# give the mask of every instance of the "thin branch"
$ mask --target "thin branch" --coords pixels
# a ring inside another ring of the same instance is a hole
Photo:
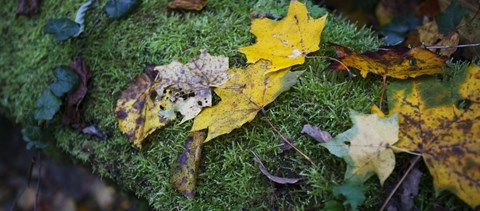
[[[305,58],[320,58],[329,59],[335,61],[339,63],[346,69],[350,76],[351,77],[356,77],[356,75],[351,72],[351,71],[344,63],[337,59],[332,57],[324,56],[305,56]]]
[[[458,48],[469,47],[473,47],[480,46],[480,43],[474,43],[470,44],[466,44],[450,46],[446,45],[448,46],[425,46],[426,49],[437,49],[454,48]]]
[[[389,195],[380,209],[380,211],[383,211],[386,207],[388,204],[388,203],[396,192],[400,186],[409,174],[413,169],[413,167],[417,164],[421,157],[422,156],[416,156],[412,163],[411,163],[409,167],[405,173],[397,184],[394,188],[390,193]]]
[[[267,115],[266,112],[262,106],[262,113],[263,113],[266,120],[271,127],[282,139],[282,140],[288,144],[299,153],[307,160],[313,165],[314,163],[308,156],[301,151],[289,141],[288,140],[276,127],[270,120]]]
[[[383,75],[383,79],[382,86],[381,94],[379,104],[379,109],[382,110],[382,108],[383,100],[386,88],[386,80],[387,76],[385,75]]]

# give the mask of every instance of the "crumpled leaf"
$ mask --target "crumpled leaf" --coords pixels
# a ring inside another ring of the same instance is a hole
[[[199,11],[203,9],[206,5],[208,1],[206,0],[175,0],[173,1],[168,3],[168,7],[172,9],[177,9],[192,10]]]
[[[151,98],[151,94],[156,92],[154,91],[155,84],[154,79],[145,74],[141,74],[134,79],[126,90],[122,91],[121,95],[117,101],[115,112],[119,127],[123,134],[138,147],[141,148],[141,143],[146,137],[157,129],[167,124],[169,120],[158,117],[157,113],[160,109],[161,103]]]
[[[458,32],[452,31],[445,35],[439,32],[437,24],[434,20],[430,22],[428,22],[417,28],[418,29],[420,42],[428,46],[453,46],[458,45],[460,39]],[[447,48],[441,49],[437,54],[448,57],[452,55],[458,48]],[[438,49],[429,49],[434,52]]]
[[[80,27],[79,30],[75,36],[79,36],[84,30],[85,26],[85,19],[86,13],[87,11],[95,6],[94,4],[98,1],[95,0],[90,0],[85,3],[81,5],[81,6],[78,10],[76,15],[75,22],[79,24]]]
[[[347,180],[341,185],[333,188],[333,194],[336,196],[343,195],[345,198],[344,206],[350,205],[351,210],[357,210],[357,206],[361,204],[365,201],[366,198],[364,194],[364,190],[363,183],[355,180]]]
[[[238,128],[247,122],[253,120],[257,113],[265,106],[270,103],[283,92],[287,90],[296,83],[297,79],[303,72],[291,72],[287,69],[267,74],[264,73],[269,70],[269,62],[262,60],[255,64],[247,66],[246,69],[230,68],[229,73],[231,76],[229,81],[219,87],[214,89],[215,93],[223,99],[219,103],[212,107],[206,108],[195,118],[191,131],[196,131],[208,128],[208,135],[205,142],[224,134],[230,133],[233,129]]]
[[[366,52],[362,54],[358,54],[340,45],[333,44],[336,48],[336,52],[337,56],[346,66],[353,67],[360,70],[361,75],[365,78],[369,72],[383,76],[388,76],[401,79],[412,78],[423,75],[429,75],[443,73],[441,67],[445,66],[445,58],[439,56],[425,49],[417,48],[410,48],[403,46],[383,47],[375,52]],[[338,63],[333,63],[327,68],[343,71],[347,70],[343,65],[337,62]]]
[[[91,77],[89,69],[87,65],[81,56],[79,56],[74,58],[69,64],[69,68],[76,73],[80,80],[76,89],[68,93],[67,96],[65,111],[62,118],[62,124],[70,126],[73,122],[80,123],[80,115],[77,115],[78,109],[88,91],[87,85],[90,78]]]
[[[157,92],[157,100],[162,101],[165,105],[158,114],[163,118],[173,119],[176,117],[174,112],[180,112],[183,116],[181,123],[192,119],[199,114],[203,107],[209,107],[212,103],[211,87],[217,87],[224,83],[229,79],[228,68],[228,57],[222,56],[211,56],[206,50],[202,50],[198,59],[194,59],[185,65],[177,61],[174,61],[168,65],[158,66],[153,69],[158,72],[156,80],[159,81],[155,89]]]
[[[133,10],[140,2],[140,0],[108,0],[105,6],[105,10],[109,16],[115,19],[121,18]]]
[[[377,174],[382,185],[392,172],[395,166],[395,159],[393,150],[389,147],[398,141],[398,120],[397,115],[393,115],[387,119],[381,118],[376,114],[372,114],[366,115],[351,111],[350,115],[353,122],[352,128],[338,135],[331,141],[321,145],[329,150],[333,154],[344,159],[347,164],[347,169],[345,175],[345,180],[353,180],[366,181],[373,173]]]
[[[387,210],[414,210],[414,201],[415,197],[418,193],[420,181],[422,173],[418,168],[414,168],[402,183],[402,184],[396,193],[392,198],[387,206]]]
[[[18,0],[18,2],[16,10],[16,14],[17,16],[22,15],[30,16],[37,15],[39,12],[39,0]]]
[[[301,132],[302,134],[306,134],[314,139],[318,142],[321,143],[325,143],[330,141],[333,139],[330,133],[326,131],[324,131],[317,127],[314,127],[309,124],[305,124]]]
[[[37,120],[51,120],[56,113],[60,108],[61,104],[61,100],[52,93],[50,89],[46,89],[42,94],[36,101],[34,117]]]
[[[56,67],[55,71],[56,81],[50,85],[50,88],[53,94],[58,97],[61,97],[65,94],[70,91],[78,85],[79,79],[78,75],[67,67],[68,66],[60,65]]]
[[[327,15],[317,19],[311,18],[308,14],[306,6],[298,1],[292,1],[289,7],[287,16],[281,20],[277,21],[273,21],[267,18],[256,19],[252,21],[252,26],[250,32],[257,36],[257,43],[253,45],[238,49],[247,56],[248,63],[255,63],[261,59],[265,59],[271,61],[267,71],[272,72],[287,68],[297,64],[304,64],[306,54],[319,50],[320,35],[324,27]]]
[[[421,154],[433,178],[436,191],[445,189],[451,191],[473,208],[480,205],[480,178],[480,72],[480,67],[473,64],[463,72],[457,72],[454,78],[448,82],[442,83],[437,80],[407,81],[402,83],[391,83],[388,94],[389,113],[398,113],[400,126],[399,141],[395,146],[412,152],[417,152]],[[467,105],[463,107],[457,107],[457,102],[452,102],[452,97],[457,97],[460,101],[467,100]]]
[[[99,139],[103,140],[107,139],[107,135],[100,130],[96,124],[92,124],[92,125],[87,126],[82,129],[81,131],[82,133],[92,135],[98,137]]]
[[[262,173],[263,174],[271,181],[280,184],[294,184],[301,180],[303,178],[288,178],[275,176],[269,173],[267,169],[255,153],[254,156],[254,161],[259,164],[259,168]]]
[[[67,40],[68,38],[76,36],[80,29],[80,24],[77,23],[67,18],[61,18],[57,19],[50,19],[47,23],[47,24],[44,28],[44,33],[48,33],[53,35],[54,36],[56,40],[61,41]]]
[[[176,190],[182,194],[189,199],[193,199],[195,194],[196,178],[200,162],[203,143],[206,137],[205,133],[200,131],[191,132],[185,143],[184,150],[179,154],[175,163],[172,167],[170,175],[170,182]]]

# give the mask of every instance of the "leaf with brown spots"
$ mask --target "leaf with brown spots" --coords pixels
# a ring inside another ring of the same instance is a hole
[[[336,48],[336,52],[337,56],[343,64],[337,63],[332,63],[328,68],[341,71],[347,70],[344,65],[353,67],[360,70],[361,75],[365,78],[369,72],[382,76],[387,76],[401,79],[412,78],[423,75],[429,75],[443,73],[442,68],[445,64],[445,58],[442,57],[428,50],[419,48],[410,48],[403,46],[383,47],[378,49],[376,52],[366,52],[362,54],[358,54],[340,45],[333,44]]]
[[[138,147],[141,148],[141,143],[146,137],[157,129],[167,124],[169,120],[164,118],[160,118],[157,113],[162,105],[160,102],[154,100],[151,95],[155,92],[154,88],[155,86],[154,79],[145,74],[141,74],[134,79],[126,90],[122,92],[120,97],[117,102],[115,114],[118,121],[119,127],[123,134]]]
[[[207,135],[203,132],[197,131],[195,132],[191,132],[186,141],[185,140],[184,150],[179,154],[175,163],[172,167],[170,175],[170,182],[178,192],[182,193],[186,197],[189,199],[193,199],[195,193],[196,179],[198,169],[200,160],[203,143]]]
[[[437,191],[448,189],[473,208],[480,205],[480,157],[480,67],[476,65],[471,65],[464,71],[457,72],[451,80],[441,83],[437,79],[404,81],[393,83],[388,87],[389,109],[390,114],[398,113],[400,126],[399,141],[395,146],[412,152],[421,154],[434,180],[434,185]]]
[[[249,63],[255,63],[261,59],[272,61],[267,72],[272,72],[291,67],[291,66],[304,63],[306,54],[319,50],[320,37],[326,22],[327,14],[317,20],[309,16],[306,6],[298,1],[291,1],[287,16],[281,20],[277,21],[273,21],[267,18],[256,19],[252,21],[251,32],[257,36],[257,43],[253,45],[245,47],[239,49],[239,51],[245,54]]]
[[[207,0],[175,0],[171,2],[169,2],[168,7],[172,9],[177,9],[192,10],[199,11],[203,9],[207,4]]]

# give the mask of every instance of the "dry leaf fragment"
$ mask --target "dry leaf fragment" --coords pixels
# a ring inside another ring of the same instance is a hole
[[[159,84],[154,88],[157,92],[157,100],[162,101],[162,103],[167,105],[159,111],[159,115],[163,118],[175,118],[174,112],[179,111],[183,116],[181,123],[192,119],[199,114],[203,107],[207,107],[211,106],[212,97],[210,87],[217,87],[224,83],[229,79],[228,68],[228,58],[224,56],[212,56],[205,50],[201,50],[199,58],[192,60],[185,65],[175,60],[171,64],[155,67],[154,69],[158,74],[156,80]]]
[[[252,21],[251,33],[257,36],[257,43],[253,45],[238,49],[247,56],[248,63],[255,63],[261,59],[265,59],[271,61],[268,72],[272,72],[287,68],[297,64],[304,64],[306,54],[319,50],[320,35],[325,25],[327,14],[317,20],[309,16],[306,6],[298,1],[292,1],[289,7],[288,13],[286,17],[279,21],[273,21],[267,18],[256,19]]]
[[[409,77],[413,78],[419,76],[437,74],[443,73],[441,67],[445,66],[445,58],[442,57],[425,49],[417,48],[412,48],[410,49],[404,46],[383,47],[374,52],[366,52],[362,54],[358,54],[340,45],[333,44],[336,48],[337,57],[347,66],[353,67],[360,70],[361,75],[365,78],[369,72],[382,76],[389,76],[394,78],[405,79]],[[347,70],[341,63],[333,63],[327,68],[343,71]]]
[[[214,89],[215,93],[223,99],[215,106],[203,109],[201,113],[195,118],[191,131],[196,131],[208,128],[208,135],[205,142],[224,134],[230,133],[233,129],[238,128],[247,122],[251,121],[262,108],[273,101],[278,95],[287,90],[296,83],[297,79],[303,72],[291,72],[287,69],[267,74],[264,73],[269,70],[269,62],[262,60],[255,64],[247,66],[246,69],[231,68],[229,71],[231,78],[226,83],[219,87]]]
[[[170,175],[170,182],[178,192],[182,193],[186,197],[192,200],[195,194],[196,178],[200,160],[203,143],[205,139],[206,135],[204,132],[197,131],[195,132],[191,132],[186,141],[185,140],[184,150],[179,154],[175,163],[172,167]]]
[[[168,7],[172,9],[176,9],[193,10],[199,11],[203,9],[206,5],[207,4],[207,0],[175,0],[173,1],[168,3]]]
[[[417,28],[419,35],[420,42],[427,46],[453,46],[458,45],[460,39],[458,32],[452,30],[449,34],[445,35],[439,32],[437,24],[434,20],[430,22],[428,22]],[[439,54],[440,55],[448,57],[454,53],[458,48],[446,48],[444,49],[440,49]],[[429,49],[433,52],[437,49]]]
[[[321,143],[325,143],[330,141],[333,139],[331,135],[331,134],[326,131],[324,131],[317,127],[314,127],[309,124],[305,124],[301,132],[302,134],[304,133],[316,140],[317,142]]]
[[[79,56],[80,57],[76,57],[70,62],[69,67],[79,76],[80,80],[76,90],[73,91],[67,94],[67,104],[64,113],[62,117],[62,123],[65,125],[70,126],[74,123],[81,124],[80,115],[78,115],[78,109],[88,91],[87,85],[90,78],[91,77],[89,69],[83,58]]]
[[[417,152],[421,154],[434,180],[434,186],[437,191],[446,189],[454,193],[473,208],[480,205],[480,178],[480,67],[473,64],[463,73],[458,72],[455,78],[451,80],[451,84],[443,84],[436,80],[410,81],[389,86],[390,90],[388,93],[390,113],[398,113],[400,126],[399,141],[395,146],[412,152]],[[467,100],[470,104],[462,108],[457,107],[456,102],[452,102],[452,96],[458,96],[460,100]],[[456,87],[455,92],[450,93],[447,88]]]
[[[331,141],[320,145],[325,147],[333,154],[344,159],[347,163],[347,169],[345,176],[345,180],[351,180],[366,181],[374,172],[378,176],[382,185],[392,172],[395,166],[395,159],[393,150],[389,147],[398,141],[398,120],[397,115],[384,119],[375,114],[366,115],[352,111],[350,115],[353,122],[352,128],[338,135]]]
[[[269,173],[267,169],[255,153],[253,153],[254,155],[254,161],[259,164],[259,168],[262,173],[263,174],[270,180],[276,183],[283,184],[294,184],[301,180],[303,178],[288,178],[275,176]]]

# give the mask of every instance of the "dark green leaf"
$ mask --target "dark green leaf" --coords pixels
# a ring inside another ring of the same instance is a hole
[[[338,186],[333,189],[333,193],[336,197],[340,195],[344,196],[346,200],[345,199],[344,205],[350,205],[351,209],[353,210],[357,210],[357,206],[361,204],[366,199],[364,194],[364,190],[363,186],[361,182],[347,180],[340,186]]]
[[[57,111],[59,110],[61,103],[60,99],[53,94],[50,89],[46,89],[40,97],[36,102],[34,117],[37,120],[51,120]]]
[[[443,33],[444,34],[448,34],[451,30],[455,30],[455,29],[458,25],[462,19],[467,13],[467,12],[460,4],[457,0],[453,0],[449,6],[447,8],[441,15],[436,18],[436,20],[438,27],[439,32]]]
[[[50,19],[47,24],[44,28],[44,32],[47,33],[54,35],[55,39],[59,41],[62,41],[74,36],[78,33],[80,29],[80,25],[77,23],[69,19],[65,18],[61,18],[59,19]]]
[[[344,209],[343,205],[339,202],[334,200],[330,200],[330,201],[325,202],[324,207],[323,206],[322,211],[343,211]]]
[[[409,31],[414,30],[420,25],[421,25],[421,20],[414,15],[416,14],[411,13],[403,16],[395,16],[390,23],[387,24],[381,27],[379,31],[385,36],[384,41],[385,45],[396,45],[404,41],[406,35]]]
[[[50,85],[50,88],[53,94],[58,97],[61,97],[66,93],[77,87],[77,86],[79,82],[79,78],[77,74],[71,70],[68,66],[60,65],[56,67],[55,71],[56,81]]]
[[[105,11],[106,11],[108,15],[115,19],[121,18],[122,17],[127,14],[137,6],[140,2],[140,0],[108,0],[108,1],[105,7]]]
[[[39,127],[37,126],[27,126],[21,130],[22,137],[25,142],[27,142],[27,146],[26,147],[27,149],[31,149],[32,147],[41,148],[39,149],[45,148],[48,144],[48,140],[53,136],[47,132],[46,132]]]

